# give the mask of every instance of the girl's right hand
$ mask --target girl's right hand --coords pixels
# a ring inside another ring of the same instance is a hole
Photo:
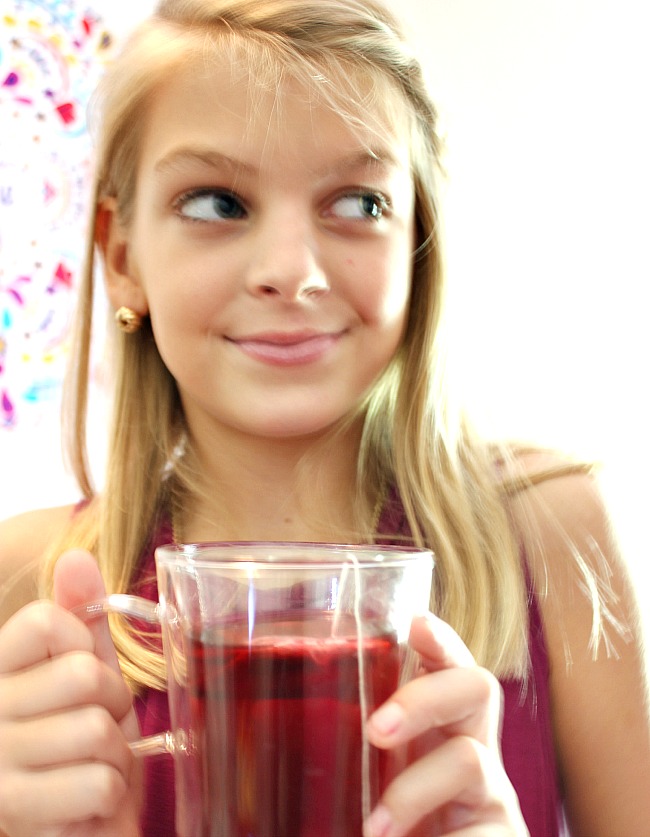
[[[139,735],[131,692],[121,674],[106,620],[101,618],[87,625],[69,611],[82,604],[106,595],[97,564],[87,552],[69,552],[60,559],[55,572],[55,602],[37,601],[17,612],[0,631],[0,833],[15,837],[137,837],[141,773],[127,743]]]

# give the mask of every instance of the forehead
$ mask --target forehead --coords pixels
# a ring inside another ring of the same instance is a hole
[[[175,69],[153,93],[144,117],[143,158],[167,156],[174,145],[203,145],[207,142],[223,147],[224,152],[238,157],[293,158],[314,152],[319,159],[342,152],[360,157],[388,159],[407,169],[410,165],[410,125],[406,106],[394,89],[391,95],[367,74],[358,73],[359,79],[341,73],[337,87],[330,68],[328,76],[317,72],[295,74],[269,62],[262,68],[231,55],[191,62]]]

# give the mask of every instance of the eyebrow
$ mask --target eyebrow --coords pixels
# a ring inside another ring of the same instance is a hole
[[[154,171],[162,173],[189,165],[194,165],[198,164],[218,169],[225,169],[239,173],[243,172],[251,174],[256,172],[256,167],[252,165],[211,148],[193,147],[181,147],[172,150],[157,161],[154,167]],[[368,148],[351,154],[331,163],[326,163],[321,169],[314,171],[317,176],[330,175],[343,175],[347,172],[363,168],[386,168],[397,167],[399,163],[396,157],[389,149],[383,147],[378,149]]]
[[[334,164],[325,166],[323,173],[344,174],[348,171],[351,171],[362,168],[388,168],[400,166],[397,157],[385,147],[375,149],[371,148],[363,149],[339,160],[334,162]]]
[[[200,164],[215,168],[225,168],[238,171],[255,171],[253,166],[210,148],[192,147],[180,147],[169,152],[156,162],[154,171],[163,173],[172,169],[181,168],[185,165]]]

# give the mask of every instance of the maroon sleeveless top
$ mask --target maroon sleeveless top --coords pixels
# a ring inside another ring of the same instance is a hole
[[[532,591],[529,597],[529,642],[530,672],[526,681],[511,679],[502,681],[503,703],[502,753],[506,771],[518,795],[524,818],[532,837],[559,837],[563,834],[560,791],[552,735],[548,681],[549,666],[540,617],[535,597]],[[146,758],[145,765],[144,807],[142,817],[142,837],[174,837],[174,785],[173,758],[164,755]],[[169,729],[170,722],[166,693],[147,689],[135,700],[142,735],[150,735]],[[145,552],[134,592],[157,601],[154,555],[155,548],[173,540],[170,522],[162,521]],[[399,498],[392,493],[383,511],[378,530],[386,535],[385,542],[390,542],[392,535],[409,535],[408,525]]]

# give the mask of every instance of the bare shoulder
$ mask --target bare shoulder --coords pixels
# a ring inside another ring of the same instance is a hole
[[[597,468],[588,463],[574,462],[554,453],[544,451],[523,455],[516,465],[522,472],[515,477],[516,486],[509,494],[509,504],[519,540],[523,543],[550,637],[554,632],[554,626],[559,626],[565,636],[572,633],[577,644],[594,653],[601,642],[609,646],[610,654],[627,641],[630,632],[622,625],[637,622],[635,598],[626,561],[620,550],[616,526],[602,492]]]
[[[576,548],[590,552],[595,540],[603,547],[616,547],[613,524],[600,487],[597,468],[591,463],[572,460],[550,451],[523,453],[518,457],[510,475],[509,502],[519,532],[529,551],[529,558],[533,560],[543,554],[548,558],[570,546],[573,555]]]
[[[616,523],[605,500],[597,471],[545,452],[523,456],[514,468],[518,471],[508,498],[515,527],[525,548],[539,601],[550,664],[550,682],[554,730],[572,833],[599,836],[645,833],[650,818],[650,798],[646,794],[650,763],[650,718],[648,714],[648,683],[638,599],[619,541]]]
[[[49,545],[68,522],[73,514],[73,506],[58,507],[31,511],[12,517],[0,522],[0,624],[4,622],[9,615],[36,596],[36,579],[39,560]]]
[[[0,521],[0,567],[4,567],[7,562],[26,560],[38,558],[43,552],[51,541],[71,518],[74,512],[74,505],[63,506],[29,511]]]

